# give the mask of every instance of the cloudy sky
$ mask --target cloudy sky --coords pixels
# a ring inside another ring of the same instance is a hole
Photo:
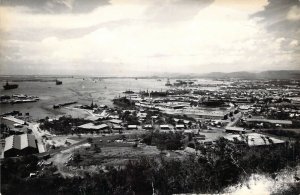
[[[36,0],[0,0],[0,74],[68,74],[110,76],[146,76],[165,73],[204,73],[218,71],[224,72],[241,71],[253,71],[295,69],[300,69],[300,0],[294,0],[178,0]]]

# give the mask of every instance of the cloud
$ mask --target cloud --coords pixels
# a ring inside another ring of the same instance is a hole
[[[33,13],[47,13],[51,14],[58,13],[86,13],[91,11],[100,6],[107,5],[109,4],[109,0],[87,0],[89,1],[83,0],[1,0],[0,5],[5,6],[11,6],[13,7],[18,6],[22,6],[28,8],[28,12],[29,11]]]
[[[293,6],[290,8],[290,9],[287,14],[287,19],[290,20],[295,21],[299,21],[300,19],[300,6],[295,6],[297,5]]]
[[[278,34],[280,36],[284,36],[292,38],[299,38],[300,32],[299,12],[300,5],[300,1],[298,0],[269,0],[268,3],[263,10],[252,15],[252,17],[257,17],[261,18],[261,23],[267,27],[265,28],[271,32]]]
[[[196,1],[188,0],[189,4],[179,0],[146,1],[146,0],[128,2],[119,0],[112,0],[109,5],[97,7],[90,12],[82,14],[54,14],[32,13],[20,7],[10,8],[6,7],[1,9],[9,9],[10,23],[4,28],[0,27],[5,34],[1,41],[2,45],[0,61],[3,65],[0,70],[1,74],[14,73],[39,74],[43,72],[48,74],[84,74],[107,75],[120,74],[124,75],[149,74],[155,72],[197,73],[215,71],[221,71],[252,70],[256,71],[272,69],[294,69],[299,61],[295,60],[293,52],[299,47],[297,38],[288,38],[266,30],[264,25],[258,24],[256,19],[249,19],[249,14],[262,7],[252,7],[248,11],[244,5],[242,10],[228,6],[220,5],[219,0],[214,2],[208,1]]]
[[[213,0],[172,0],[168,1],[160,0],[153,0],[153,2],[146,11],[145,14],[153,20],[162,23],[165,25],[170,22],[186,20],[190,19],[196,15],[197,15],[199,11],[205,8],[210,5],[215,1]]]
[[[280,49],[284,52],[290,53],[290,61],[293,61],[295,67],[299,68],[300,66],[299,55],[300,57],[300,47],[298,43],[300,36],[300,0],[268,0],[268,4],[264,7],[265,8],[261,11],[251,16],[261,18],[260,22],[261,26],[267,29],[267,31],[271,33],[276,37],[280,44]]]

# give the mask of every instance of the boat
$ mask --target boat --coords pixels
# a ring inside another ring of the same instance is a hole
[[[56,79],[56,85],[62,85],[62,81]]]
[[[130,90],[126,90],[126,91],[122,93],[129,94],[134,94],[134,92]]]
[[[170,80],[168,79],[166,84],[164,85],[167,86],[171,86]]]
[[[11,101],[11,104],[27,103],[35,102],[39,101],[36,99],[26,99],[22,100],[15,100]]]
[[[4,90],[7,90],[14,89],[18,88],[18,84],[9,84],[7,81],[5,85],[3,85]]]
[[[75,104],[78,102],[76,101],[71,101],[73,102],[69,102],[58,104],[53,105],[53,108],[56,109],[61,107],[70,105]]]

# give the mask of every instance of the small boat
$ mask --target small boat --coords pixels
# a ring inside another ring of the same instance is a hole
[[[62,81],[60,81],[56,79],[56,85],[62,85]]]
[[[9,84],[7,81],[5,85],[3,85],[4,90],[7,90],[14,89],[18,88],[18,84]]]

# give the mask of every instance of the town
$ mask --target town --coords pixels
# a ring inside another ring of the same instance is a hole
[[[166,83],[167,89],[158,91],[149,90],[133,91],[129,89],[120,94],[112,100],[113,106],[98,104],[92,100],[89,105],[81,105],[77,102],[69,102],[53,105],[52,109],[68,109],[77,112],[85,112],[89,116],[82,118],[67,115],[51,118],[47,117],[36,121],[31,118],[29,113],[22,113],[18,111],[2,114],[1,119],[1,157],[5,167],[1,172],[10,172],[8,161],[23,162],[23,157],[32,158],[24,163],[31,167],[18,173],[20,178],[36,181],[40,178],[56,177],[61,178],[81,178],[101,172],[111,174],[112,168],[118,171],[129,170],[128,166],[153,166],[155,159],[164,159],[161,163],[179,162],[186,163],[193,157],[203,164],[211,163],[228,178],[222,178],[222,182],[215,176],[214,182],[221,182],[210,186],[197,185],[195,189],[207,192],[212,189],[217,193],[228,185],[236,182],[240,175],[247,175],[259,167],[249,167],[245,160],[262,160],[262,154],[271,153],[269,157],[265,156],[269,162],[261,162],[261,171],[265,172],[274,173],[287,166],[285,160],[289,161],[289,166],[295,166],[299,162],[300,152],[300,80],[249,80],[227,79],[219,80],[219,84],[200,84],[197,79],[184,79],[171,81],[167,79]],[[162,188],[162,184],[156,183],[154,187],[144,180],[140,182],[146,182],[147,191],[154,192],[156,188],[168,194],[181,192],[188,188],[179,186]],[[13,98],[23,99],[29,97],[24,95],[12,95]],[[1,101],[8,101],[12,98],[5,96],[1,96]],[[136,182],[133,190],[138,192],[140,189]],[[276,163],[280,158],[282,162],[275,166],[269,163]],[[11,180],[9,174],[1,177],[6,179]],[[146,165],[142,164],[144,157],[148,159]],[[231,170],[235,175],[224,174]],[[216,164],[219,160],[223,163],[220,167]],[[299,180],[299,175],[295,174],[294,180]],[[214,175],[202,170],[204,174]],[[229,157],[223,156],[229,151]],[[39,97],[33,97],[36,102]]]

